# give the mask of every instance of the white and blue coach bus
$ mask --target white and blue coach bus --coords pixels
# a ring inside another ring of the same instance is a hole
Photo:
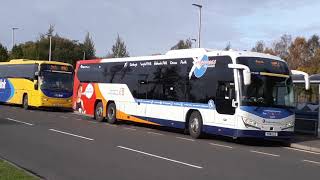
[[[303,74],[307,80],[309,75],[299,71],[290,71],[286,62],[275,56],[266,54],[243,51],[225,51],[202,49],[188,49],[186,50],[173,50],[163,55],[78,61],[75,73],[74,94],[75,110],[87,115],[91,115],[97,120],[101,121],[105,119],[110,123],[123,120],[177,128],[188,130],[192,137],[199,138],[202,133],[216,134],[235,138],[242,137],[269,138],[289,138],[293,135],[294,123],[294,101],[292,74]]]

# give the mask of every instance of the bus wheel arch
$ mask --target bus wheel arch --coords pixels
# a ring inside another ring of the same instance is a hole
[[[28,109],[29,109],[28,94],[26,93],[24,93],[22,97],[22,105],[23,109],[27,110]]]
[[[201,138],[201,136],[203,132],[203,120],[201,114],[198,110],[190,109],[192,110],[189,110],[186,116],[186,125],[187,131],[192,137],[196,139]]]
[[[103,104],[101,100],[96,100],[95,104],[94,105],[94,119],[101,122],[104,121],[103,110],[104,109]]]
[[[116,115],[117,113],[116,105],[114,101],[108,101],[106,108],[106,116],[107,122],[111,124],[115,124],[117,121]]]

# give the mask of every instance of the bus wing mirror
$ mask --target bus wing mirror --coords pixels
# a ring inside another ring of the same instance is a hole
[[[251,72],[249,67],[241,64],[228,64],[228,68],[242,70],[243,76],[244,85],[250,85],[251,83]]]
[[[35,74],[35,76],[39,76],[39,71],[36,71]]]
[[[300,75],[304,76],[305,85],[305,89],[308,90],[310,89],[310,84],[309,75],[306,73],[302,71],[296,70],[291,70],[291,73],[294,75]]]

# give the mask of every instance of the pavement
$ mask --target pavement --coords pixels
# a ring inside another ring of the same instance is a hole
[[[288,145],[289,146],[293,148],[295,148],[308,151],[316,152],[320,153],[320,138],[310,135],[296,134],[295,136]]]
[[[288,179],[318,179],[320,175],[320,153],[289,147],[284,147],[282,143],[266,141],[255,141],[251,140],[237,141],[228,138],[209,136],[202,139],[193,139],[179,131],[168,129],[121,122],[115,126],[105,123],[96,122],[90,118],[71,113],[61,112],[52,112],[41,110],[24,110],[18,107],[5,105],[0,105],[0,157],[17,165],[45,179],[54,179],[65,180],[74,179],[78,180],[85,179],[155,179],[237,179],[253,180]]]

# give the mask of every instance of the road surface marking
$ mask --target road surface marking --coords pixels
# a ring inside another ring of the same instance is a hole
[[[281,155],[279,155],[268,153],[257,151],[251,150],[250,152],[261,154],[271,156],[278,157]]]
[[[52,131],[64,134],[76,137],[88,140],[92,141],[95,140],[87,137],[86,137],[74,134],[61,131],[53,129],[48,129],[51,131]]]
[[[320,153],[310,151],[299,149],[288,147],[283,147],[283,148],[292,150],[297,151],[305,152],[308,153],[320,155]]]
[[[190,141],[195,141],[192,139],[180,137],[177,137],[175,138],[180,139]]]
[[[16,122],[24,124],[31,126],[35,125],[30,123],[29,123],[17,120],[10,118],[6,118],[7,120]]]
[[[138,129],[128,127],[124,127],[123,129],[136,131]]]
[[[154,132],[149,132],[151,131],[147,132],[148,134],[161,135],[161,136],[165,134],[163,134]]]
[[[160,156],[149,153],[148,153],[141,151],[129,148],[122,146],[116,146],[119,148],[124,149],[126,150],[135,152],[149,156],[161,159],[173,162],[180,164],[181,164],[192,167],[200,169],[204,168],[203,167],[195,165],[194,165],[187,163],[175,160]]]
[[[315,164],[320,165],[320,162],[308,160],[302,160],[303,162],[307,162]]]
[[[209,143],[210,145],[222,147],[228,148],[232,149],[233,147],[225,145],[218,144],[214,143]]]
[[[82,121],[82,119],[78,118],[77,118],[74,120]]]
[[[68,117],[64,116],[60,116],[61,118],[68,119]]]

